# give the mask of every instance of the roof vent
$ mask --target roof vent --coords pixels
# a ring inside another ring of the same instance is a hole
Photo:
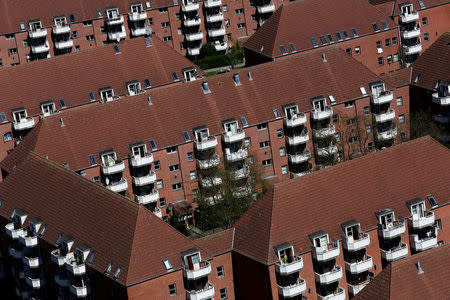
[[[236,86],[237,86],[241,85],[240,78],[239,79],[239,74],[234,74],[233,77],[234,82]]]
[[[419,275],[424,273],[423,269],[421,268],[420,261],[418,261],[416,265],[417,265],[418,273]]]
[[[260,49],[260,51],[261,53],[264,49],[265,45],[263,44]]]
[[[60,118],[61,127],[62,127],[66,126],[64,124],[63,118]]]
[[[251,72],[249,70],[248,75],[249,81],[252,81],[253,80]]]
[[[326,55],[324,54],[322,54],[322,58],[323,62],[327,62]]]
[[[211,91],[209,87],[208,82],[203,82],[202,85],[202,87],[204,94],[208,94],[212,92]]]

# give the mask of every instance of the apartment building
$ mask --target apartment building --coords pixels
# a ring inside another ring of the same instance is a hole
[[[3,142],[0,147],[0,159],[4,158],[9,151],[42,119],[61,112],[74,109],[83,105],[96,105],[101,102],[114,100],[141,93],[146,90],[157,88],[162,86],[194,80],[203,73],[197,66],[155,37],[142,37],[114,45],[102,46],[91,50],[55,58],[51,60],[39,61],[13,68],[0,69],[0,94],[2,95],[0,103],[0,131],[3,137]]]
[[[289,55],[311,51],[316,48],[328,47],[335,44],[377,74],[387,73],[398,69],[414,60],[421,51],[426,48],[449,27],[448,15],[450,11],[450,6],[447,1],[418,1],[424,3],[431,2],[425,7],[410,3],[403,5],[396,1],[384,1],[379,5],[372,5],[365,1],[351,0],[342,1],[323,0],[319,1],[304,1],[296,2],[280,7],[267,22],[267,25],[262,27],[244,43],[246,61],[249,66],[281,58]],[[426,42],[420,43],[420,31],[417,24],[419,14],[421,15],[424,40],[426,35]],[[389,5],[395,13],[396,17],[385,7]],[[349,11],[355,11],[351,18],[347,17]],[[405,12],[399,11],[396,5],[400,5]]]
[[[426,111],[431,110],[433,120],[429,121],[434,122],[440,128],[439,139],[444,142],[450,142],[450,127],[449,123],[450,113],[450,68],[448,64],[442,62],[450,62],[450,33],[446,32],[412,64],[411,89],[411,101],[412,111]]]
[[[226,52],[233,41],[249,37],[283,2],[265,0],[247,1],[243,0],[233,1],[211,0],[207,1],[185,0],[161,1],[96,1],[80,0],[68,2],[34,1],[26,0],[18,3],[3,2],[0,21],[0,66],[19,65],[31,60],[41,59],[87,49],[132,38],[154,34],[181,54],[195,57],[199,52],[201,44],[212,43],[220,53]]]
[[[25,151],[33,151],[66,166],[114,191],[121,193],[145,205],[161,217],[166,217],[172,207],[192,203],[193,199],[205,185],[202,179],[206,170],[226,164],[233,164],[236,179],[247,179],[249,166],[259,169],[262,177],[277,181],[302,176],[316,169],[378,149],[383,149],[408,138],[409,86],[396,87],[388,78],[385,82],[339,48],[335,47],[315,51],[213,77],[184,84],[147,91],[143,94],[51,116],[41,121],[3,162],[3,170],[9,173]],[[214,185],[220,184],[220,180],[211,180]],[[309,71],[314,69],[314,78]]]
[[[8,283],[2,291],[2,297],[8,298],[37,299],[150,299],[205,299],[227,293],[229,299],[234,299],[233,280],[231,256],[216,263],[214,257],[201,247],[181,234],[140,205],[101,187],[67,169],[33,153],[29,153],[24,160],[0,185],[1,203],[0,210],[2,229],[0,234],[1,244],[0,249],[1,281]]]

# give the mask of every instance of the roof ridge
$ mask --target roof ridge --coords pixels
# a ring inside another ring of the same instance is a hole
[[[283,9],[284,5],[282,4],[281,4],[277,11],[273,14],[273,19],[276,21],[272,21],[277,24],[275,34],[275,39],[273,45],[272,43],[272,48],[270,52],[273,57],[274,55],[275,44],[277,44],[278,38],[278,32],[280,28],[281,15],[283,14]],[[277,13],[279,14],[276,14]]]
[[[268,264],[270,255],[271,250],[270,248],[272,240],[272,228],[273,224],[272,220],[273,218],[274,204],[274,200],[273,200],[275,196],[275,189],[278,189],[278,187],[274,187],[272,190],[272,196],[270,197],[271,201],[270,216],[270,220],[269,225],[270,223],[269,234],[268,245],[267,250],[267,254],[266,261]]]

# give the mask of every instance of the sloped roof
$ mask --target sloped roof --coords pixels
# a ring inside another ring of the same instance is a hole
[[[393,209],[397,217],[410,215],[405,203],[408,200],[418,197],[425,199],[427,194],[433,194],[439,205],[448,204],[450,197],[450,190],[447,185],[450,174],[450,151],[428,136],[374,153],[295,179],[274,185],[272,191],[264,196],[235,224],[236,232],[233,250],[264,264],[271,264],[277,260],[273,247],[286,242],[292,244],[296,253],[302,253],[311,250],[311,243],[308,237],[309,234],[322,230],[329,234],[330,240],[341,237],[343,233],[340,224],[352,219],[360,223],[363,231],[376,227],[377,221],[374,212],[387,208]],[[431,207],[426,200],[426,207]]]
[[[269,57],[276,57],[284,55],[280,49],[280,45],[284,45],[289,53],[292,53],[288,44],[293,43],[298,51],[314,48],[310,38],[315,38],[320,46],[321,44],[319,37],[328,34],[332,34],[334,41],[338,41],[335,32],[339,31],[346,30],[353,39],[351,28],[355,28],[360,36],[373,33],[372,23],[376,22],[382,30],[381,20],[385,20],[390,28],[398,26],[384,14],[375,7],[365,1],[355,0],[343,0],[339,1],[331,0],[303,0],[281,5],[274,14],[265,22],[263,26],[246,41],[242,46]],[[352,14],[349,18],[349,12],[359,12]]]
[[[83,244],[89,246],[96,254],[91,266],[102,273],[112,260],[114,264],[110,277],[114,274],[117,268],[121,266],[122,270],[117,280],[121,285],[129,285],[167,272],[161,259],[168,258],[174,269],[182,267],[180,252],[196,247],[191,241],[149,211],[145,208],[128,199],[106,189],[64,168],[33,153],[29,153],[26,157],[0,185],[0,198],[4,200],[0,210],[0,215],[5,218],[9,218],[14,209],[18,208],[28,213],[27,221],[35,217],[40,218],[47,227],[43,238],[51,244],[55,244],[61,233],[72,236],[75,240],[74,248]],[[202,255],[205,259],[209,255],[202,251]]]
[[[380,274],[378,274],[371,283],[355,296],[354,300],[373,299],[386,300],[409,299],[447,299],[450,292],[450,274],[448,271],[450,267],[450,243],[439,247],[390,263]],[[420,262],[420,266],[423,271],[422,275],[418,273],[417,262]]]
[[[113,87],[115,95],[123,95],[127,93],[126,83],[136,80],[140,82],[142,88],[147,88],[143,80],[147,77],[153,87],[174,83],[172,72],[176,72],[179,78],[183,78],[182,69],[194,66],[198,71],[203,72],[186,58],[177,53],[174,49],[155,37],[150,38],[152,46],[147,47],[143,37],[121,42],[118,46],[121,54],[116,54],[113,45],[102,46],[55,57],[51,59],[36,61],[17,66],[0,69],[0,95],[0,111],[5,113],[8,119],[12,120],[11,110],[22,107],[26,108],[29,116],[42,113],[40,106],[41,102],[54,101],[57,110],[61,108],[58,99],[63,98],[67,107],[73,107],[91,102],[88,92],[93,92],[96,99],[101,99],[98,90],[107,87]]]
[[[446,32],[425,51],[422,53],[412,65],[412,75],[411,80],[413,84],[428,89],[433,90],[435,87],[438,80],[443,81],[450,81],[450,32]],[[418,75],[419,77],[416,84],[415,81]]]
[[[392,72],[381,74],[380,76],[383,80],[384,81],[390,83],[391,86],[398,87],[404,86],[410,84],[410,78],[412,73],[412,69],[410,68],[403,68]]]
[[[234,233],[235,235],[234,228],[232,228],[213,234],[207,236],[199,239],[194,240],[195,244],[199,245],[199,247],[205,250],[212,255],[219,255],[223,253],[231,251],[233,247]]]
[[[89,167],[88,155],[93,154],[98,159],[98,153],[107,149],[114,149],[119,157],[124,158],[130,153],[129,145],[138,142],[148,143],[152,138],[160,149],[186,142],[181,132],[187,131],[193,139],[192,129],[199,126],[208,126],[212,136],[223,132],[222,121],[232,118],[239,120],[240,116],[245,116],[249,124],[256,124],[275,119],[272,109],[277,108],[282,114],[282,105],[297,103],[300,111],[308,111],[312,109],[310,98],[332,94],[338,103],[362,97],[359,86],[364,85],[369,92],[368,83],[382,80],[336,46],[311,52],[304,55],[290,56],[275,62],[260,65],[180,85],[170,86],[148,91],[150,93],[102,104],[64,112],[54,116],[44,118],[38,134],[34,148],[37,153],[62,164],[69,163],[70,169],[77,170]],[[204,82],[208,82],[211,93],[205,95],[201,87]],[[232,79],[234,74],[239,74],[241,85],[237,86]],[[322,62],[322,54],[326,56],[327,62]],[[152,105],[147,101],[150,94]],[[61,128],[60,118],[65,122]],[[28,142],[26,138],[20,145]],[[252,80],[247,76],[250,71]]]
[[[19,23],[24,23],[28,31],[28,22],[34,20],[41,20],[43,26],[54,26],[53,18],[59,16],[66,16],[68,22],[70,20],[69,16],[73,14],[76,22],[87,20],[93,20],[99,18],[97,10],[101,10],[104,17],[106,8],[118,8],[121,14],[129,13],[131,4],[137,3],[140,1],[128,0],[123,1],[115,0],[98,0],[94,1],[88,0],[60,0],[56,1],[46,0],[22,0],[18,1],[4,0],[0,0],[0,34],[17,32],[21,31]],[[151,0],[151,7],[155,8],[174,6],[174,0]],[[146,9],[145,1],[142,0],[143,8]]]
[[[402,13],[400,7],[404,4],[409,3],[413,5],[413,10],[420,10],[425,9],[436,6],[445,4],[450,3],[450,1],[444,0],[422,0],[424,7],[421,6],[419,0],[370,0],[369,2],[385,13],[389,16],[396,16]]]

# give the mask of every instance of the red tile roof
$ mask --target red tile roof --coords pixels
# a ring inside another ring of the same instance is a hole
[[[88,0],[60,0],[56,1],[44,0],[37,1],[31,0],[12,1],[8,0],[0,0],[0,34],[16,32],[21,32],[19,23],[25,23],[26,29],[29,30],[28,22],[34,20],[40,20],[45,27],[54,25],[53,17],[62,16],[66,16],[68,23],[70,19],[69,15],[73,14],[75,18],[75,22],[98,19],[98,10],[102,10],[102,15],[105,16],[107,8],[118,7],[119,13],[124,14],[131,12],[130,5],[140,1],[128,0],[123,1],[115,0],[98,0],[94,1]],[[163,7],[174,6],[174,0],[151,0],[151,5],[153,9]],[[146,9],[145,1],[142,0],[143,8]]]
[[[235,225],[234,251],[265,264],[271,264],[277,260],[273,247],[286,242],[292,244],[296,253],[302,253],[311,249],[309,234],[322,230],[328,233],[331,240],[339,237],[343,234],[340,224],[352,219],[360,222],[362,229],[366,230],[376,227],[377,221],[374,215],[376,211],[387,208],[393,209],[397,217],[410,215],[405,202],[417,197],[424,199],[429,194],[433,194],[440,206],[449,202],[450,192],[448,185],[450,174],[450,151],[432,138],[427,136],[378,152],[374,153],[315,172],[303,177],[274,185],[273,190],[261,198]]]
[[[402,13],[400,9],[401,5],[408,3],[412,4],[414,10],[420,10],[429,8],[450,3],[450,1],[446,0],[422,0],[424,7],[422,8],[420,4],[419,0],[370,0],[369,2],[385,13],[390,16],[396,16]]]
[[[413,71],[412,72],[411,83],[430,90],[434,90],[438,80],[450,82],[450,32],[446,32],[437,40],[424,52],[417,59],[412,66]],[[415,81],[418,76],[417,83]]]
[[[180,252],[197,247],[194,243],[154,215],[145,208],[70,171],[33,153],[29,153],[26,157],[0,185],[0,198],[4,200],[0,210],[0,215],[8,219],[16,207],[28,213],[28,221],[37,216],[48,226],[42,238],[54,245],[61,233],[72,236],[75,240],[74,248],[82,244],[89,246],[96,254],[91,266],[102,274],[110,262],[114,262],[111,277],[119,266],[123,268],[117,280],[121,285],[128,285],[167,273],[162,260],[167,257],[175,270],[182,267]],[[202,257],[207,258],[209,253],[202,251]]]
[[[343,0],[339,1],[331,0],[304,0],[290,3],[281,6],[264,25],[245,42],[242,46],[269,57],[275,57],[283,55],[280,49],[280,45],[284,45],[289,53],[292,53],[288,44],[293,43],[298,51],[314,48],[310,38],[315,38],[320,46],[321,44],[319,37],[328,34],[332,34],[335,42],[337,39],[335,32],[345,30],[353,37],[351,28],[356,28],[359,36],[374,33],[372,23],[376,22],[382,30],[381,20],[385,20],[388,24],[389,28],[395,28],[396,24],[376,8],[365,1],[355,0]],[[351,11],[359,12],[349,17]]]
[[[380,75],[380,76],[383,80],[384,81],[390,83],[391,86],[398,87],[404,86],[410,84],[410,79],[412,71],[412,69],[410,68],[403,68],[398,70]]]
[[[234,227],[226,230],[195,240],[194,241],[200,248],[205,250],[212,255],[216,256],[231,251],[233,246],[234,232]]]
[[[177,72],[179,79],[183,78],[182,68],[194,67],[199,70],[194,64],[157,38],[151,37],[152,46],[147,47],[143,37],[122,42],[118,46],[121,53],[116,55],[112,45],[102,46],[71,54],[59,56],[51,59],[32,62],[18,66],[5,68],[0,70],[0,95],[0,111],[5,113],[10,120],[12,119],[11,110],[23,107],[27,109],[28,115],[35,115],[41,113],[40,103],[53,100],[57,109],[61,109],[57,99],[63,98],[67,107],[72,107],[91,102],[88,93],[93,92],[96,99],[100,99],[98,90],[105,87],[113,87],[115,95],[123,95],[127,93],[126,82],[138,80],[143,88],[147,87],[143,81],[147,77],[153,87],[174,83],[172,72]]]
[[[222,121],[232,118],[239,120],[240,116],[245,116],[249,124],[256,124],[275,119],[272,109],[276,108],[282,113],[282,105],[297,103],[300,111],[308,111],[312,109],[310,98],[332,94],[338,103],[362,97],[359,87],[363,84],[369,92],[368,83],[382,80],[337,47],[316,50],[302,55],[291,56],[281,60],[244,69],[185,84],[150,90],[152,105],[149,105],[147,94],[65,112],[42,120],[43,126],[39,129],[39,136],[35,142],[34,151],[59,163],[69,163],[71,169],[76,170],[89,167],[88,154],[94,154],[98,160],[98,152],[113,148],[119,157],[124,158],[130,153],[129,144],[140,142],[148,143],[152,138],[160,149],[186,142],[181,132],[188,131],[193,139],[192,129],[199,126],[208,126],[211,134],[215,135],[223,132]],[[202,83],[207,81],[212,93],[204,94],[202,90]],[[239,74],[241,85],[237,87],[233,80],[233,74]],[[327,62],[322,62],[322,53],[326,56]],[[61,127],[60,118],[63,118],[65,127]],[[250,71],[252,80],[248,80]],[[27,138],[21,143],[28,143]],[[7,160],[15,158],[10,156]]]
[[[450,292],[450,275],[449,271],[450,265],[450,243],[415,255],[404,259],[393,262],[390,264],[366,287],[354,298],[355,300],[372,299],[386,300],[415,299],[448,299]],[[417,262],[420,262],[420,266],[423,271],[422,275],[418,273]]]

